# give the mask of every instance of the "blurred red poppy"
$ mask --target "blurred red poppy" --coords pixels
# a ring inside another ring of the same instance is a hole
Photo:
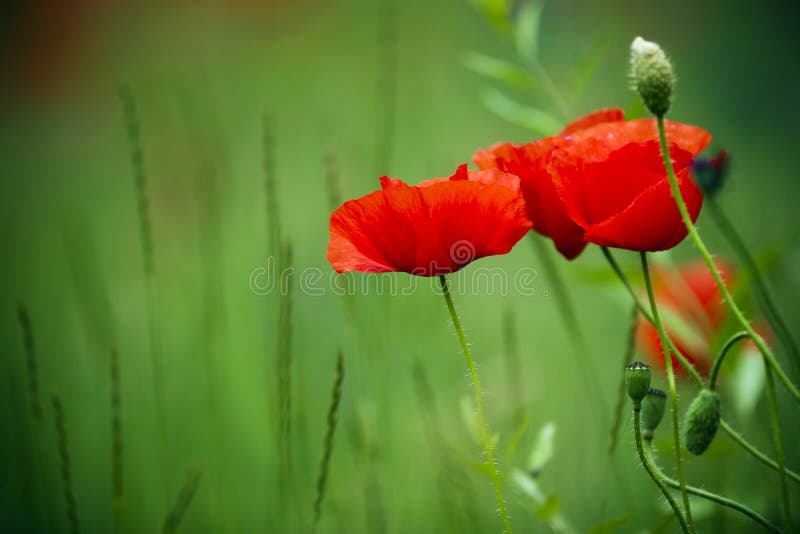
[[[676,269],[656,265],[653,270],[653,287],[657,305],[668,334],[682,354],[702,373],[707,373],[714,359],[714,348],[728,313],[718,287],[705,262],[698,260]],[[638,316],[635,335],[638,350],[657,367],[663,369],[665,361],[658,334],[654,326],[641,316]],[[714,262],[727,287],[731,286],[735,277],[734,268],[724,260],[718,259]],[[683,369],[673,355],[673,367],[681,373]]]
[[[549,167],[554,177],[554,184],[570,218],[584,230],[583,239],[599,245],[641,251],[669,250],[685,238],[687,231],[671,193],[659,146],[656,119],[641,120],[604,122],[569,133],[551,152]],[[666,127],[669,150],[681,192],[693,221],[698,217],[702,203],[702,194],[692,175],[692,161],[710,143],[711,135],[704,129],[666,120]]]
[[[399,271],[421,276],[434,276],[452,273],[481,257],[507,253],[530,230],[531,224],[526,215],[525,204],[517,177],[497,170],[471,171],[464,164],[449,178],[436,178],[412,187],[397,179],[381,178],[382,189],[360,198],[346,202],[331,215],[327,259],[336,272],[355,271],[375,273]]]
[[[622,109],[603,109],[582,117],[571,123],[557,136],[544,138],[536,141],[521,145],[509,143],[501,143],[477,152],[473,157],[474,163],[481,169],[496,168],[519,176],[522,190],[527,206],[528,215],[535,231],[552,239],[558,251],[569,260],[573,259],[581,253],[587,244],[583,236],[585,231],[571,219],[555,187],[552,174],[549,167],[551,150],[564,144],[564,138],[601,123],[624,121]]]

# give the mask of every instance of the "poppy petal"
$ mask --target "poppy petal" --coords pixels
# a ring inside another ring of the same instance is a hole
[[[506,253],[530,229],[518,177],[499,171],[469,171],[462,165],[452,177],[429,180],[418,186],[409,186],[397,179],[381,178],[382,189],[358,199],[346,202],[331,215],[330,236],[327,258],[337,272],[352,270],[367,272],[401,271],[422,276],[432,276],[454,272],[477,258]]]
[[[566,136],[602,123],[624,121],[624,111],[618,108],[609,108],[595,111],[571,122],[559,133],[559,136]]]
[[[581,253],[586,245],[581,228],[571,220],[556,190],[547,167],[548,154],[559,141],[557,137],[551,137],[521,146],[517,146],[510,143],[499,144],[475,154],[473,160],[480,168],[489,169],[496,168],[519,176],[523,195],[526,201],[528,216],[537,232],[552,239],[558,251],[568,259],[573,259]]]

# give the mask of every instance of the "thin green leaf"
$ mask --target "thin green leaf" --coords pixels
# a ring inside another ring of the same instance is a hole
[[[479,444],[482,443],[478,421],[473,402],[467,397],[462,397],[460,404],[460,414],[463,422],[474,442]]]
[[[536,89],[536,84],[535,79],[525,70],[510,62],[490,56],[476,52],[468,52],[463,59],[463,64],[470,70],[478,74],[519,89]]]
[[[546,497],[536,480],[527,474],[518,469],[513,469],[511,476],[513,481],[522,494],[528,498],[526,504],[528,508],[531,508],[530,504],[534,504],[532,508],[535,515],[542,517],[539,511],[546,511],[557,503],[558,499],[553,496]],[[553,531],[557,533],[570,534],[578,531],[569,523],[560,511],[560,506],[559,509],[551,510],[553,512],[545,520]],[[547,502],[554,499],[555,503]]]
[[[497,31],[504,33],[508,31],[510,24],[509,16],[511,9],[511,0],[470,0],[475,9],[482,13]]]
[[[460,409],[462,420],[476,444],[482,444],[483,440],[481,434],[481,430],[474,403],[469,397],[462,397],[460,405]],[[490,438],[491,447],[495,448],[500,439],[500,433],[496,431]]]
[[[528,427],[529,419],[527,415],[520,419],[519,423],[506,449],[506,461],[510,463],[516,452]]]
[[[562,127],[561,122],[551,115],[541,110],[524,106],[495,90],[489,90],[482,97],[482,101],[488,109],[501,118],[509,122],[533,131],[542,136],[555,135]]]
[[[516,15],[514,25],[514,39],[517,50],[521,57],[532,63],[537,63],[539,32],[540,23],[543,4],[536,1],[531,0],[523,2]]]
[[[554,452],[554,442],[556,430],[556,426],[554,422],[547,422],[540,430],[538,434],[533,448],[529,457],[528,468],[533,472],[538,472],[552,459]]]
[[[559,512],[561,508],[561,502],[559,497],[555,494],[551,494],[546,497],[544,502],[536,511],[537,516],[545,520],[552,520]]]

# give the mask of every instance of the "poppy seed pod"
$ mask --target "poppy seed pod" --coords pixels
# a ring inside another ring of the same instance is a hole
[[[647,396],[651,381],[651,366],[637,361],[625,367],[625,382],[628,394],[635,405],[640,404],[643,399]]]
[[[664,52],[658,44],[646,40],[637,36],[631,44],[631,76],[634,88],[642,98],[647,108],[656,116],[663,117],[670,108],[672,92],[675,82],[675,77],[671,63]]]
[[[650,389],[646,397],[642,402],[641,420],[645,433],[652,433],[657,427],[661,421],[665,412],[666,398],[666,392],[656,389]]]
[[[720,423],[721,415],[721,402],[718,394],[714,391],[703,389],[692,402],[687,411],[684,423],[684,431],[685,445],[688,451],[695,455],[699,455],[706,451],[712,442]]]

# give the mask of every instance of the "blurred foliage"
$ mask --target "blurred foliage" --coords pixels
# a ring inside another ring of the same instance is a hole
[[[705,126],[737,163],[719,200],[757,256],[769,265],[767,280],[789,325],[800,322],[797,225],[798,163],[787,148],[800,115],[793,103],[800,76],[795,57],[793,3],[728,2],[513,2],[509,0],[373,2],[367,1],[101,3],[83,0],[68,4],[39,2],[7,11],[3,35],[0,232],[5,258],[0,286],[0,333],[4,348],[0,372],[0,532],[58,532],[68,527],[54,414],[45,401],[40,419],[32,410],[26,347],[17,314],[20,302],[28,311],[42,399],[57,391],[62,401],[76,507],[83,532],[114,531],[111,354],[117,350],[123,471],[119,531],[140,532],[175,526],[185,532],[272,532],[285,511],[292,533],[310,529],[337,351],[342,349],[347,367],[319,532],[495,532],[499,526],[494,500],[460,403],[470,388],[443,303],[424,279],[409,295],[387,296],[388,288],[408,286],[406,275],[334,277],[324,259],[331,199],[356,197],[378,188],[375,161],[387,161],[381,172],[414,181],[447,174],[481,148],[503,140],[521,142],[556,131],[571,118],[598,107],[619,106],[643,113],[626,85],[627,46],[638,33],[661,43],[672,55],[680,77],[673,118]],[[469,276],[482,266],[541,268],[524,242],[509,255],[477,262],[456,280],[455,300],[480,367],[513,523],[519,532],[544,530],[609,532],[673,526],[631,451],[628,421],[610,468],[606,464],[607,433],[596,433],[598,414],[580,385],[549,280],[539,271],[533,296],[469,291]],[[628,328],[629,304],[595,249],[575,261],[558,263],[576,301],[600,387],[613,396]],[[124,118],[116,87],[124,82],[136,103],[152,224],[154,287],[163,364],[168,446],[165,470],[159,467],[147,303],[134,178]],[[778,522],[775,478],[721,435],[703,457],[686,462],[691,482],[735,495]],[[725,416],[762,450],[771,452],[767,411],[743,359],[720,379]],[[279,463],[279,370],[280,352],[291,353],[290,463]],[[508,395],[503,309],[515,310],[522,395]],[[282,303],[274,260],[276,215],[282,240],[292,243],[291,308]],[[751,525],[735,514],[712,507],[698,520],[701,531],[750,532]],[[725,241],[701,214],[699,227],[715,252],[730,256]],[[313,292],[300,290],[301,272],[322,272]],[[269,167],[265,176],[264,112],[270,117]],[[670,466],[669,443],[655,436],[663,466]],[[686,242],[669,255],[677,262],[695,254]],[[619,253],[625,271],[636,272],[636,255]],[[787,465],[800,467],[800,450],[787,446]],[[785,443],[797,443],[799,429],[786,423]],[[283,468],[292,482],[281,496],[278,482]],[[534,479],[529,472],[532,452],[543,467]],[[271,292],[252,288],[254,282],[278,282]],[[681,398],[692,399],[694,387],[685,381]],[[551,422],[558,435],[538,439]],[[346,286],[358,290],[350,297],[333,292]]]

